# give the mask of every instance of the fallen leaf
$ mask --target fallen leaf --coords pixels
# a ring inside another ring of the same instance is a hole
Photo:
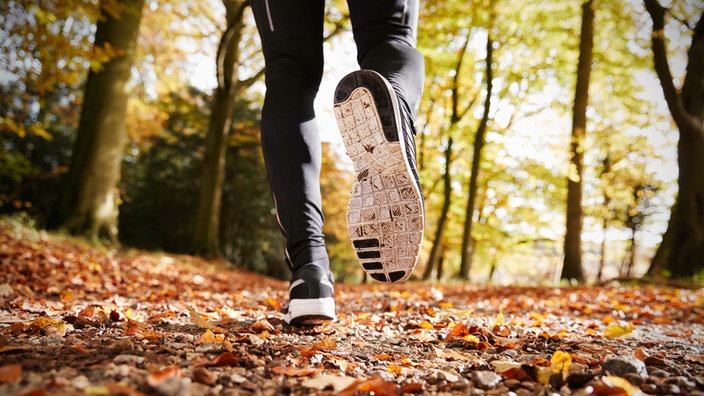
[[[15,364],[8,364],[4,366],[0,367],[0,383],[6,384],[7,383],[12,383],[20,379],[21,379],[23,371],[21,364]]]
[[[147,376],[147,382],[151,387],[156,387],[169,377],[181,377],[181,370],[180,366],[176,365],[172,365],[158,371],[151,373]]]
[[[550,366],[553,373],[557,373],[562,372],[566,375],[568,372],[569,368],[572,363],[572,359],[569,353],[563,351],[557,350],[553,355],[550,360]]]
[[[429,330],[434,330],[435,328],[429,321],[425,320],[421,322],[418,326],[421,328]]]
[[[191,322],[199,327],[203,328],[204,329],[214,329],[218,327],[213,323],[203,319],[200,314],[197,313],[193,307],[189,306],[187,308],[189,312],[191,318]]]
[[[328,337],[312,346],[312,349],[320,351],[328,350],[332,350],[336,348],[337,348],[337,343],[332,337]]]
[[[445,342],[450,342],[456,338],[460,338],[468,334],[468,330],[466,326],[462,323],[458,323],[452,328],[445,338]]]
[[[601,378],[601,381],[593,386],[594,391],[593,393],[597,395],[607,395],[611,396],[614,395],[635,396],[644,395],[644,393],[638,388],[634,386],[627,380],[623,378],[615,376],[606,376]]]
[[[7,283],[2,283],[4,284],[0,284],[0,296],[5,297],[11,295],[14,291],[11,286]]]
[[[361,392],[368,394],[372,394],[382,396],[397,396],[400,392],[400,388],[396,383],[385,380],[378,376],[372,378],[367,380],[362,380],[356,381],[338,394],[341,396],[350,396],[358,394]]]
[[[497,327],[498,326],[504,326],[505,324],[505,320],[502,312],[500,311],[494,321],[490,327],[493,328]]]
[[[195,340],[195,344],[198,345],[213,343],[222,343],[226,337],[222,334],[215,335],[209,328],[200,336]]]
[[[332,392],[336,393],[342,391],[357,381],[356,379],[352,377],[323,374],[306,380],[301,383],[303,387],[315,389],[321,391],[332,388]]]
[[[470,343],[478,344],[480,342],[479,338],[473,335],[469,334],[468,334],[462,337],[463,342],[464,341]]]
[[[79,343],[80,344],[75,344],[70,347],[79,354],[85,354],[89,353],[89,350],[83,345]]]
[[[280,310],[281,308],[280,302],[277,300],[270,298],[266,298],[265,301],[266,305],[267,305],[276,310]]]
[[[494,370],[498,373],[502,373],[511,369],[515,368],[519,368],[521,367],[521,363],[516,362],[512,361],[505,361],[495,360],[490,362],[491,365],[494,366]]]
[[[637,335],[634,333],[635,327],[631,322],[618,321],[610,324],[603,333],[603,336],[609,338],[614,338],[623,337],[627,335],[632,336]]]
[[[264,319],[254,323],[252,326],[252,330],[256,332],[262,332],[267,331],[271,332],[276,331],[274,327],[270,322],[265,319]]]
[[[389,364],[387,367],[387,372],[395,376],[401,375],[402,371],[402,369],[401,367],[394,364]]]
[[[206,366],[228,366],[237,365],[240,363],[240,359],[236,358],[231,352],[224,352],[212,360],[205,358],[196,359],[193,363],[193,367]]]
[[[276,366],[271,368],[271,370],[274,374],[283,375],[290,377],[299,377],[310,376],[316,374],[318,374],[320,370],[315,368],[300,368],[293,366]]]
[[[32,335],[38,334],[42,332],[46,335],[54,335],[62,337],[65,335],[66,331],[65,323],[61,320],[57,320],[49,318],[43,317],[35,319],[26,328],[25,332]]]

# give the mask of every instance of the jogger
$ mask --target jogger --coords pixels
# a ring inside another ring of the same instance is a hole
[[[261,118],[261,138],[268,176],[280,226],[286,241],[286,260],[292,272],[291,299],[287,320],[295,324],[305,323],[310,319],[335,319],[334,304],[332,300],[332,278],[329,274],[329,262],[322,233],[323,223],[320,189],[321,146],[313,106],[323,73],[323,34],[324,0],[252,0],[252,7],[262,44],[266,67],[266,91]],[[415,118],[423,87],[424,63],[422,55],[415,49],[418,14],[418,0],[348,0],[350,17],[358,53],[357,59],[361,68],[375,71],[389,82],[410,125]]]

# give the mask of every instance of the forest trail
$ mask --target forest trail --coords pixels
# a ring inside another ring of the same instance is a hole
[[[4,219],[0,223],[0,395],[87,395],[324,394],[520,394],[630,395],[641,394],[704,394],[704,290],[649,286],[555,287],[486,287],[409,282],[399,285],[336,285],[338,322],[310,328],[291,328],[282,319],[281,307],[286,303],[287,282],[229,268],[225,263],[186,256],[111,250],[32,229]]]

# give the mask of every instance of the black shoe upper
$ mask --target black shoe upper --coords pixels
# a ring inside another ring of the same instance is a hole
[[[315,265],[306,265],[295,271],[292,277],[289,293],[290,300],[299,299],[316,299],[332,297],[334,292],[333,287],[333,278],[330,271]]]

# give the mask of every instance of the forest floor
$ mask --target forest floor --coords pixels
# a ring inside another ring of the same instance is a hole
[[[599,395],[673,394],[704,395],[704,290],[650,285],[612,285],[600,287],[486,287],[409,282],[401,285],[336,285],[337,322],[308,328],[295,328],[284,323],[281,309],[286,303],[287,283],[230,268],[223,262],[137,251],[116,251],[32,229],[10,220],[0,220],[0,395],[145,395],[329,394],[358,395],[440,394]]]

